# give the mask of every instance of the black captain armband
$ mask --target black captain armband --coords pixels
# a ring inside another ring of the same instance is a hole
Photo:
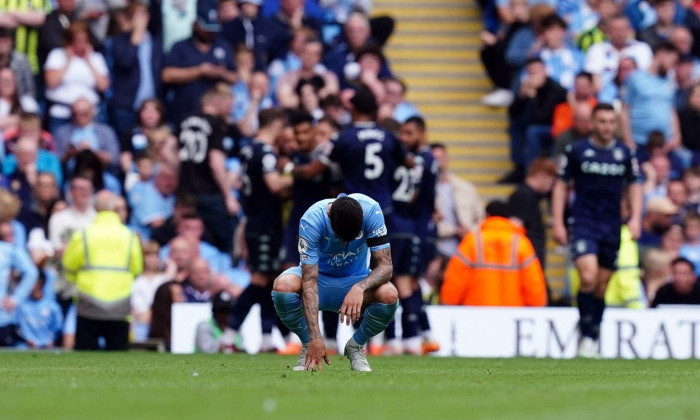
[[[379,246],[390,243],[388,235],[384,235],[382,236],[371,238],[367,238],[366,242],[368,246],[370,248]]]

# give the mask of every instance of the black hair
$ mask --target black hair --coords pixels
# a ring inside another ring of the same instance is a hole
[[[430,144],[430,149],[432,150],[439,149],[447,151],[447,146],[443,143],[437,142]]]
[[[212,299],[212,314],[223,313],[228,313],[232,312],[234,305],[236,300],[226,291],[219,291]]]
[[[363,56],[368,55],[373,55],[379,59],[382,64],[386,63],[384,55],[379,47],[374,45],[370,45],[360,49],[356,54],[355,59],[356,62],[359,62]]]
[[[671,265],[672,267],[678,264],[686,264],[690,267],[693,272],[695,271],[695,264],[691,261],[688,259],[684,257],[678,257],[673,260],[672,259]]]
[[[323,108],[334,106],[338,107],[342,107],[343,105],[341,100],[339,96],[335,94],[329,94],[320,101],[320,107]]]
[[[314,124],[314,120],[310,113],[303,111],[296,111],[291,114],[289,118],[289,122],[290,126],[294,127],[303,124],[308,123],[312,125]]]
[[[590,82],[593,82],[593,77],[591,73],[584,71],[580,71],[576,76],[577,80],[579,78],[584,78]]]
[[[379,108],[376,98],[372,91],[366,85],[362,85],[356,90],[355,94],[350,101],[357,113],[368,116],[375,116]]]
[[[295,87],[295,94],[299,97],[301,97],[301,91],[304,86],[309,85],[313,88],[315,93],[318,95],[319,91],[325,87],[325,81],[321,76],[315,75],[308,79],[303,79],[303,78],[299,80]]]
[[[541,24],[541,28],[546,29],[556,26],[558,26],[563,29],[567,29],[568,26],[565,20],[555,13],[554,13],[547,16],[542,20]]]
[[[653,49],[653,53],[656,54],[659,52],[667,52],[674,53],[678,54],[679,52],[675,45],[672,43],[668,41],[662,41],[655,45]]]
[[[91,150],[87,149],[79,152],[75,155],[75,166],[74,173],[83,175],[86,177],[91,179],[95,193],[105,188],[103,175],[104,173],[104,168],[102,163],[97,155]]]
[[[329,213],[330,221],[333,232],[337,237],[346,242],[349,242],[357,237],[361,232],[363,224],[363,211],[360,203],[356,200],[347,196],[343,196],[333,201]]]
[[[529,58],[528,58],[525,63],[525,67],[529,66],[531,64],[535,63],[539,63],[544,65],[544,62],[541,57],[537,56],[533,56]]]
[[[602,111],[615,111],[615,109],[612,104],[606,103],[597,103],[595,107],[594,107],[592,111],[592,115],[595,115],[597,112]]]
[[[494,200],[489,202],[485,210],[487,215],[493,217],[502,217],[506,218],[510,217],[510,212],[507,203],[501,200]]]
[[[405,124],[413,123],[414,124],[422,131],[426,131],[426,124],[425,119],[420,116],[416,115],[407,119],[404,123]]]

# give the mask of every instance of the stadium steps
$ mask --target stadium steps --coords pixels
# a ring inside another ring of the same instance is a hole
[[[483,26],[479,8],[475,0],[374,0],[374,15],[391,15],[396,21],[395,31],[385,50],[394,73],[405,80],[409,86],[408,99],[417,105],[428,122],[430,141],[446,143],[449,149],[452,170],[460,176],[474,183],[484,200],[507,197],[514,187],[495,184],[496,180],[512,168],[509,158],[509,141],[507,133],[507,118],[505,110],[488,108],[480,104],[480,98],[491,90],[492,86],[486,76],[479,57],[480,40],[478,35]],[[555,251],[555,243],[549,242],[547,277],[554,294],[560,293],[564,285],[565,257]]]

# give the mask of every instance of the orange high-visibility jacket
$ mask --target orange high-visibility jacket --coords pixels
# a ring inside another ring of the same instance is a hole
[[[531,243],[524,233],[524,229],[514,225],[507,219],[500,217],[488,217],[477,230],[465,236],[459,246],[457,252],[451,259],[446,270],[440,296],[442,304],[451,305],[494,306],[546,306],[547,296],[544,275]]]

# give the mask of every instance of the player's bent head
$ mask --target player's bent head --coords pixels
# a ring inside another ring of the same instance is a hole
[[[510,212],[508,206],[504,201],[498,200],[494,200],[489,202],[485,210],[487,217],[501,217],[506,218],[510,217]]]
[[[346,242],[349,242],[358,237],[362,229],[363,223],[363,211],[360,203],[356,200],[347,196],[343,196],[333,201],[329,211],[329,215],[331,226],[335,235],[340,239]]]

